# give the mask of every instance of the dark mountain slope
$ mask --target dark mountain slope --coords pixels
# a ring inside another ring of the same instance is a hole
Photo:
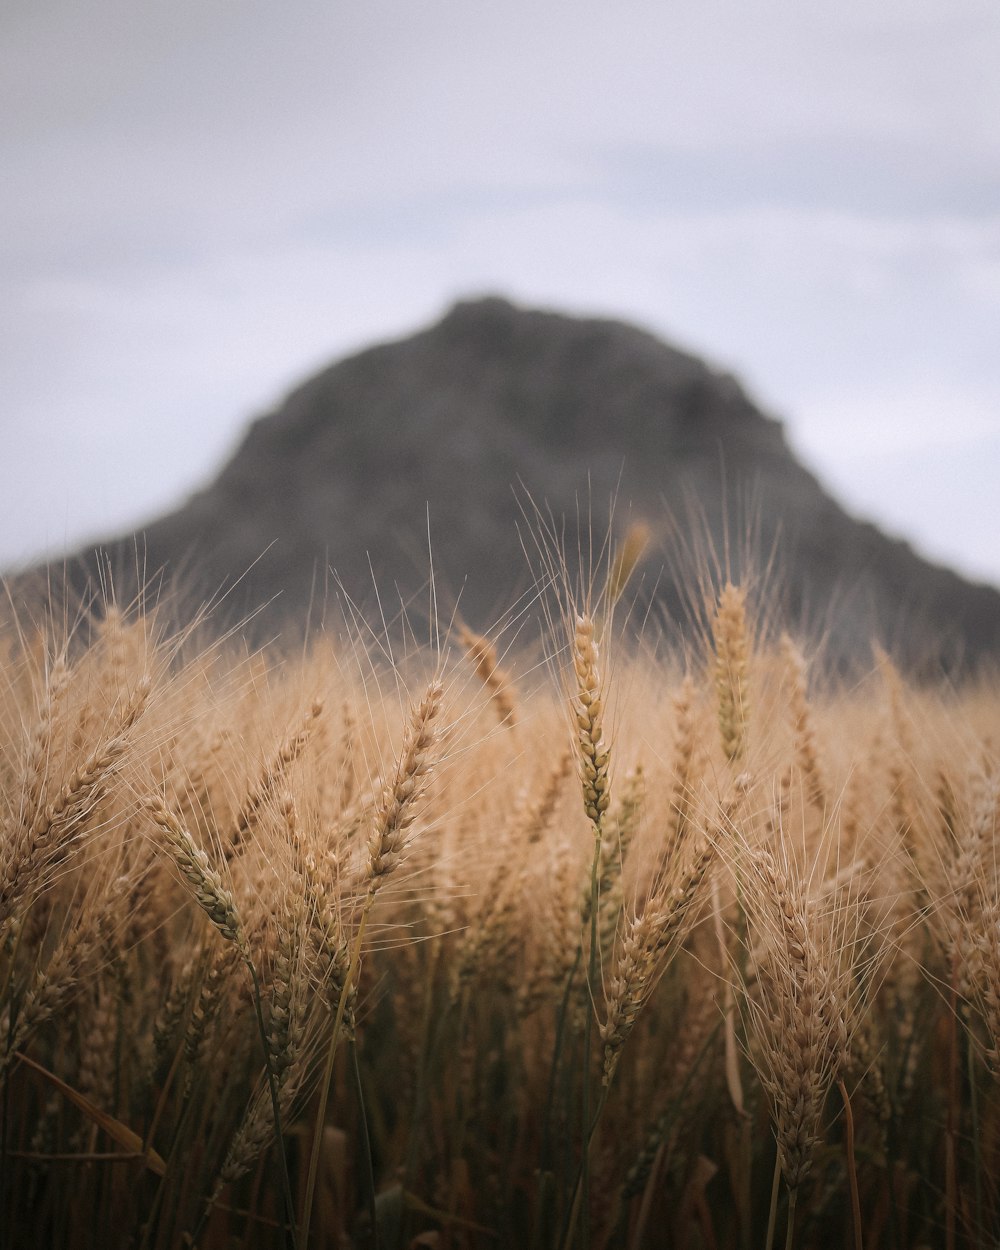
[[[331,565],[356,598],[370,593],[369,556],[382,592],[396,583],[404,595],[418,590],[427,573],[426,512],[429,508],[435,567],[446,597],[462,590],[461,610],[475,625],[486,626],[530,581],[517,532],[520,508],[511,485],[519,481],[557,516],[575,517],[591,497],[596,527],[606,524],[607,502],[620,484],[618,520],[630,509],[663,534],[668,507],[683,513],[683,501],[693,497],[717,543],[722,536],[725,491],[734,517],[740,497],[756,500],[762,549],[766,554],[778,533],[784,608],[828,626],[831,651],[838,656],[863,654],[873,633],[902,647],[909,662],[942,659],[950,668],[1000,651],[1000,594],[919,559],[908,547],[847,516],[791,454],[779,423],[761,414],[734,379],[628,325],[520,309],[499,298],[458,304],[440,323],[401,342],[379,345],[334,365],[295,389],[278,411],[255,422],[238,451],[210,486],[142,531],[148,569],[186,567],[188,580],[210,592],[246,573],[230,601],[238,613],[273,599],[259,627],[272,631],[280,618],[300,620]],[[122,571],[135,566],[134,535],[104,545]],[[668,575],[657,593],[674,609],[678,598]],[[93,570],[95,554],[83,554],[79,568]]]

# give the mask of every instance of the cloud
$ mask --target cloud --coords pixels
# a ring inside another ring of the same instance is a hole
[[[614,153],[633,154],[627,194],[685,182],[685,160],[724,172],[705,187],[723,206],[742,196],[747,180],[783,195],[788,183],[820,181],[817,193],[837,193],[836,179],[863,197],[865,184],[916,185],[921,195],[982,200],[995,184],[983,172],[1000,168],[1000,131],[989,121],[1000,109],[989,34],[1000,35],[1000,11],[973,0],[942,6],[916,1],[889,16],[858,0],[821,9],[787,3],[626,3],[613,9],[597,3],[484,6],[450,3],[350,6],[185,1],[165,8],[101,0],[82,8],[65,0],[24,12],[0,49],[3,114],[16,120],[2,139],[8,250],[34,248],[34,256],[67,254],[66,239],[105,257],[209,248],[284,231],[304,213],[468,188],[583,190],[616,175]]]

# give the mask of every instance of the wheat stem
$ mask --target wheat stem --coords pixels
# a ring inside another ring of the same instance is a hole
[[[764,1244],[764,1250],[772,1250],[776,1225],[778,1201],[782,1171],[780,1153],[776,1153],[775,1163],[772,1181],[767,1227]]]
[[[306,1186],[302,1209],[301,1240],[304,1248],[308,1247],[312,1210],[322,1144],[322,1138],[335,1058],[348,999],[350,995],[359,963],[361,949],[371,904],[374,899],[374,890],[370,888],[352,949],[347,975],[339,999],[330,1040],[327,1047],[325,1062],[319,1088],[319,1100],[316,1113]]]
[[[364,1091],[359,1063],[357,1042],[353,1038],[349,1043],[362,1137],[362,1156],[364,1167],[364,1175],[365,1189],[371,1225],[371,1242],[372,1250],[378,1250],[378,1226],[374,1170],[368,1124],[365,1106]]]
[[[792,1250],[794,1242],[795,1220],[798,1192],[798,1186],[789,1190],[788,1202],[785,1246],[785,1250]]]
[[[845,1151],[851,1200],[855,1250],[863,1250],[863,1233],[855,1150],[855,1128],[850,1096],[842,1077],[837,1082],[844,1107],[845,1115]]]

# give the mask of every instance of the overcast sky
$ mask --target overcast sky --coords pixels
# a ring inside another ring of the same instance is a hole
[[[249,419],[277,403],[286,389],[338,355],[436,319],[455,298],[491,291],[528,303],[627,317],[737,373],[767,410],[785,420],[791,444],[850,508],[972,574],[1000,583],[1000,8],[996,0],[655,0],[345,2],[293,0],[3,0],[0,32],[0,565],[118,531],[175,503],[216,472]]]

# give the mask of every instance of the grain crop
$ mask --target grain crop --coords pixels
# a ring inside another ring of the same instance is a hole
[[[293,654],[198,640],[197,628],[169,629],[159,608],[95,603],[74,622],[7,619],[0,630],[0,1247],[345,1247],[712,1248],[849,1246],[898,1250],[995,1246],[1000,1238],[1000,681],[987,673],[956,686],[909,679],[881,649],[849,676],[827,671],[811,639],[792,636],[753,583],[719,578],[704,607],[703,633],[621,625],[633,555],[608,556],[606,592],[557,587],[559,602],[512,644],[460,624],[378,631],[350,613]]]

